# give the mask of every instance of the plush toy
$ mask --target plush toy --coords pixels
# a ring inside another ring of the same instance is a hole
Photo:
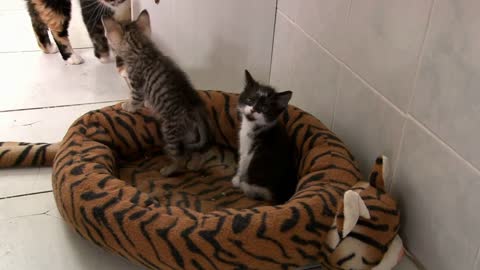
[[[385,158],[378,158],[368,182],[364,182],[351,154],[342,142],[315,117],[291,105],[280,120],[285,124],[292,144],[294,151],[299,180],[296,192],[290,200],[281,206],[246,198],[240,190],[232,187],[231,180],[235,173],[238,124],[236,109],[237,95],[216,91],[200,91],[211,117],[215,146],[209,151],[202,172],[192,172],[164,178],[158,171],[169,161],[163,154],[158,121],[145,110],[135,113],[122,111],[120,104],[87,113],[78,119],[69,129],[62,142],[56,144],[0,143],[0,167],[53,165],[53,191],[59,211],[66,222],[80,235],[97,245],[150,269],[296,269],[309,265],[317,265],[323,269],[391,269],[403,254],[402,241],[398,235],[400,216],[396,203],[385,191],[384,179],[387,162]]]

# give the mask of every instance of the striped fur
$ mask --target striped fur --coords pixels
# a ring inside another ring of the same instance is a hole
[[[95,244],[151,269],[295,269],[302,266],[316,264],[325,269],[371,269],[381,261],[391,242],[396,237],[399,226],[399,212],[393,199],[382,190],[361,181],[361,176],[351,154],[337,137],[314,117],[292,106],[281,120],[286,126],[294,149],[299,183],[294,197],[285,204],[275,206],[248,199],[231,185],[230,180],[235,171],[235,153],[239,121],[236,113],[237,95],[214,91],[201,91],[200,95],[207,105],[208,112],[213,124],[213,134],[216,146],[209,151],[209,157],[203,171],[168,178],[160,176],[158,170],[167,158],[161,154],[162,143],[159,138],[160,127],[145,109],[133,114],[122,111],[120,104],[85,114],[72,125],[58,149],[53,166],[53,189],[58,208],[64,219],[81,235]],[[350,189],[359,194],[370,212],[371,219],[360,218],[353,230],[344,238],[339,235],[343,225],[343,194]],[[17,156],[1,157],[0,164],[4,166],[11,164],[23,150],[17,149]],[[36,151],[30,150],[22,165],[33,160]],[[0,146],[0,154],[14,144],[8,143]]]

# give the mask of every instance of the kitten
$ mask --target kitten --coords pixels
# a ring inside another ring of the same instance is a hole
[[[194,151],[204,149],[210,141],[210,126],[205,106],[198,93],[193,87],[187,76],[173,61],[159,50],[150,39],[151,31],[149,14],[145,9],[134,22],[125,25],[121,25],[110,17],[106,17],[102,19],[108,41],[117,56],[117,65],[122,60],[123,74],[131,89],[131,98],[121,105],[128,112],[134,112],[146,104],[157,118],[161,121],[161,130],[166,151],[173,160],[172,164],[161,169],[161,173],[167,176],[184,169],[186,159]]]
[[[62,57],[67,63],[73,65],[83,63],[83,60],[79,55],[75,54],[69,40],[68,33],[68,29],[71,17],[71,0],[26,0],[28,12],[29,12],[33,29],[37,39],[37,42],[42,51],[49,54],[58,52],[56,47],[52,44],[48,35],[48,30],[50,30]]]
[[[293,157],[286,129],[277,119],[287,108],[292,92],[288,91],[277,93],[272,87],[258,83],[253,78],[247,70],[245,70],[246,84],[244,90],[240,95],[238,105],[238,110],[241,117],[241,125],[239,135],[239,162],[237,172],[232,181],[233,185],[242,189],[248,197],[266,200],[272,200],[276,203],[282,203],[288,200],[295,193],[297,181]]]

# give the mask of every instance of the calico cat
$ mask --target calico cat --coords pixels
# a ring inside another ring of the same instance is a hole
[[[161,123],[161,130],[166,152],[172,159],[172,164],[161,169],[161,173],[166,176],[185,169],[185,161],[194,152],[206,148],[210,140],[210,126],[205,106],[198,93],[193,87],[186,74],[175,64],[173,60],[163,54],[150,39],[151,31],[149,13],[144,9],[135,22],[123,25],[108,17],[102,19],[108,41],[117,56],[117,66],[120,62],[123,69],[123,75],[126,79],[131,89],[131,96],[129,100],[122,104],[123,109],[130,112],[134,112],[146,104]]]
[[[103,17],[113,18],[117,21],[123,23],[127,23],[131,21],[131,13],[130,8],[131,4],[131,0],[79,0],[80,2],[82,17],[94,47],[94,54],[102,63],[106,63],[110,62],[110,57],[109,48],[101,18]]]
[[[277,93],[272,87],[261,84],[254,79],[249,72],[245,69],[245,87],[239,98],[238,109],[241,120],[241,125],[239,133],[239,162],[236,174],[231,181],[233,185],[242,189],[247,196],[253,198],[273,201],[277,203],[282,203],[288,200],[294,193],[297,185],[296,174],[293,157],[286,129],[277,119],[286,109],[292,95],[291,91]]]
[[[51,42],[47,32],[50,30],[62,57],[68,64],[79,64],[83,63],[83,59],[73,51],[69,38],[68,29],[71,18],[71,0],[26,0],[28,10],[37,42],[42,51],[46,53],[56,53],[57,49]],[[101,20],[102,17],[110,17],[115,19],[120,22],[131,22],[130,5],[130,0],[79,0],[83,19],[94,47],[94,55],[103,63],[110,62],[108,42],[105,37],[104,29]],[[160,0],[154,0],[158,4]]]
[[[43,52],[48,54],[57,52],[57,48],[52,44],[48,35],[48,30],[50,30],[55,42],[62,57],[67,63],[75,65],[83,63],[83,59],[79,55],[75,54],[69,40],[68,29],[71,17],[71,0],[26,0],[28,12],[29,12],[34,32],[39,46]]]

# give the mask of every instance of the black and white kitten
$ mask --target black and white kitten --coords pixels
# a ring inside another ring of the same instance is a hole
[[[245,70],[246,84],[244,90],[239,96],[238,110],[241,117],[241,127],[239,133],[239,162],[237,172],[232,181],[233,185],[242,189],[247,196],[255,199],[272,200],[276,203],[282,203],[288,200],[295,192],[297,183],[295,166],[288,136],[285,128],[277,119],[286,109],[292,95],[291,91],[277,93],[272,87],[258,83],[253,78],[247,70]]]

